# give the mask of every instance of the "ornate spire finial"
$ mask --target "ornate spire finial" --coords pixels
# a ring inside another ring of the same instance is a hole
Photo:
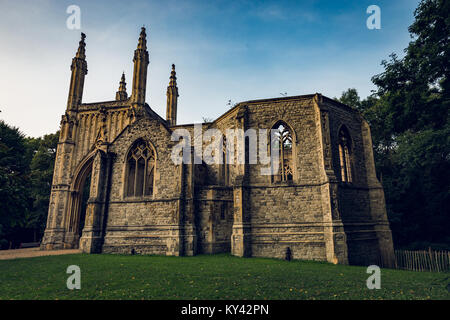
[[[125,73],[123,72],[121,77],[120,86],[119,84],[119,89],[116,93],[116,100],[123,101],[121,100],[125,100],[128,98],[126,90]]]
[[[85,44],[86,46],[84,39],[85,41],[86,35],[83,33],[81,33],[81,40],[80,40],[78,49],[76,54],[76,58],[84,59],[86,58],[85,53]]]
[[[170,77],[169,87],[176,87],[177,84],[176,81],[177,78],[176,77],[175,64],[172,64],[172,69]]]
[[[172,64],[172,70],[171,72],[169,85],[167,88],[167,101],[166,120],[169,125],[176,125],[177,115],[177,106],[178,90],[176,81],[177,79],[176,77],[175,64]]]
[[[125,73],[123,71],[121,78],[119,90],[124,91],[126,91]]]
[[[132,91],[131,96],[131,102],[143,106],[145,103],[146,93],[146,89],[147,69],[149,62],[149,54],[147,50],[147,44],[145,27],[142,27],[139,38],[137,48],[134,52],[134,56],[133,60],[134,64],[133,75]]]
[[[143,27],[141,27],[140,37],[139,37],[137,49],[141,49],[145,50],[147,49],[146,44],[146,29],[143,25]]]
[[[70,67],[72,72],[70,83],[68,100],[67,105],[67,110],[69,111],[77,109],[82,102],[83,89],[85,76],[87,73],[87,65],[85,51],[85,41],[86,35],[83,33],[81,33],[81,37],[78,48],[76,54],[74,58],[72,58],[72,62]]]

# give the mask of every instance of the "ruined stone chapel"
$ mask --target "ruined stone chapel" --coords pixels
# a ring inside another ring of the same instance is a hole
[[[264,128],[278,130],[280,170],[270,175],[261,175],[261,164],[223,162],[219,164],[195,163],[173,163],[171,156],[173,147],[178,143],[171,138],[174,130],[183,129],[193,134],[195,124],[177,124],[178,91],[174,64],[167,89],[167,113],[164,119],[146,103],[146,86],[149,61],[145,28],[142,28],[133,60],[134,64],[131,93],[128,97],[124,74],[114,100],[92,103],[82,103],[84,82],[87,71],[84,33],[71,66],[71,79],[66,111],[62,117],[49,206],[48,219],[40,249],[79,248],[88,253],[125,253],[175,255],[228,252],[235,256],[284,258],[288,247],[294,258],[349,264],[393,263],[393,243],[386,212],[383,188],[376,176],[369,125],[355,109],[317,93],[313,94],[248,101],[239,103],[214,120],[200,125],[202,130],[214,128],[224,132],[228,129]],[[245,159],[253,150],[245,145]],[[231,157],[224,147],[223,160]]]

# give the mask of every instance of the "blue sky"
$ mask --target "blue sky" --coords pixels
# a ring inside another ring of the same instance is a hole
[[[65,112],[70,76],[70,64],[76,50],[81,32],[86,33],[86,52],[89,70],[85,83],[83,102],[114,100],[122,71],[126,73],[128,90],[130,94],[133,63],[132,59],[141,26],[147,26],[150,61],[147,86],[147,102],[157,112],[165,118],[166,91],[172,62],[176,64],[179,92],[178,123],[200,122],[203,117],[216,118],[228,109],[227,102],[277,97],[286,92],[289,96],[319,92],[330,97],[340,96],[341,92],[351,87],[356,88],[362,97],[366,97],[374,87],[370,80],[372,76],[382,71],[380,64],[392,51],[402,55],[410,39],[407,29],[414,19],[413,12],[420,0],[370,1],[363,0],[331,1],[327,0],[283,1],[43,1],[0,0],[0,119],[20,128],[26,135],[37,136],[57,131],[61,115]],[[381,30],[370,30],[366,28],[367,7],[374,4],[381,8]],[[70,30],[66,27],[67,7],[74,4],[81,8],[81,30]]]

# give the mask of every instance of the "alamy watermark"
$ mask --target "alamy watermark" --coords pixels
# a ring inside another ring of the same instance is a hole
[[[366,19],[366,25],[369,30],[377,29],[381,29],[381,10],[379,6],[375,5],[371,5],[367,8],[366,13],[371,15]]]
[[[375,265],[370,265],[367,269],[367,273],[372,275],[368,277],[368,278],[366,282],[367,288],[370,289],[381,289],[381,268]]]
[[[66,284],[68,289],[71,290],[77,289],[81,289],[81,271],[79,266],[75,265],[69,265],[66,271],[67,274],[71,274],[68,278]]]
[[[81,10],[79,6],[77,5],[71,5],[67,7],[66,12],[66,13],[71,15],[66,19],[66,25],[68,29],[73,30],[77,30],[81,29]]]
[[[202,124],[195,124],[193,138],[187,129],[175,129],[171,137],[172,141],[178,142],[172,150],[171,158],[174,164],[202,164],[203,162],[210,165],[217,164],[255,164],[259,163],[266,166],[260,170],[262,175],[270,175],[278,173],[279,167],[281,145],[283,142],[279,129],[248,129],[245,131],[242,129],[227,129],[225,134],[217,129],[209,129],[203,132]],[[291,143],[288,148],[293,148]]]

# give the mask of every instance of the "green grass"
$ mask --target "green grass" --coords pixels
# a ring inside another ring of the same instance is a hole
[[[366,286],[366,279],[370,276],[364,267],[336,265],[325,263],[305,261],[286,261],[263,258],[241,258],[228,255],[202,255],[190,257],[138,256],[112,255],[95,255],[78,254],[72,255],[52,256],[0,261],[0,299],[449,299],[450,295],[446,287],[450,281],[449,274],[381,269],[381,290],[369,290]],[[69,265],[78,265],[81,269],[81,290],[68,290],[66,286],[68,275],[65,271]]]

